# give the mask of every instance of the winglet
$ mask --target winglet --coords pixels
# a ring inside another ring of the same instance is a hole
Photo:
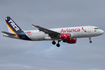
[[[32,24],[33,27],[36,27],[34,26],[36,25]]]

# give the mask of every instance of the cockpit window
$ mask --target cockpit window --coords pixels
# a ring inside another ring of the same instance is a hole
[[[93,29],[97,29],[99,28],[95,28]]]

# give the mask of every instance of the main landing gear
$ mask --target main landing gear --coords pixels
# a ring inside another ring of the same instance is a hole
[[[89,42],[92,43],[91,38],[90,36],[89,38]]]
[[[58,41],[57,45],[55,41],[52,41],[52,44],[55,45],[55,43],[57,47],[61,47],[60,46],[59,42],[62,40],[58,40]]]
[[[57,43],[54,41],[52,41],[52,44],[55,45]]]

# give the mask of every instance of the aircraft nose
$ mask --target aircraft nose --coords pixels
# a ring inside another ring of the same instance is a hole
[[[104,31],[102,30],[99,31],[101,32],[99,33],[104,34]]]

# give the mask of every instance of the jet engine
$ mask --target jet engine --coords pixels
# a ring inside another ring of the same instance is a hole
[[[66,40],[70,39],[70,34],[68,33],[64,34],[60,34],[62,35],[60,36],[62,40]]]
[[[69,33],[65,33],[67,34],[61,34],[61,36],[60,36],[64,43],[65,42],[72,44],[76,43],[76,40],[78,39],[74,38],[73,39],[73,35]]]
[[[75,44],[77,40],[76,38],[74,38],[67,40],[63,40],[63,42],[66,42],[71,44]]]

